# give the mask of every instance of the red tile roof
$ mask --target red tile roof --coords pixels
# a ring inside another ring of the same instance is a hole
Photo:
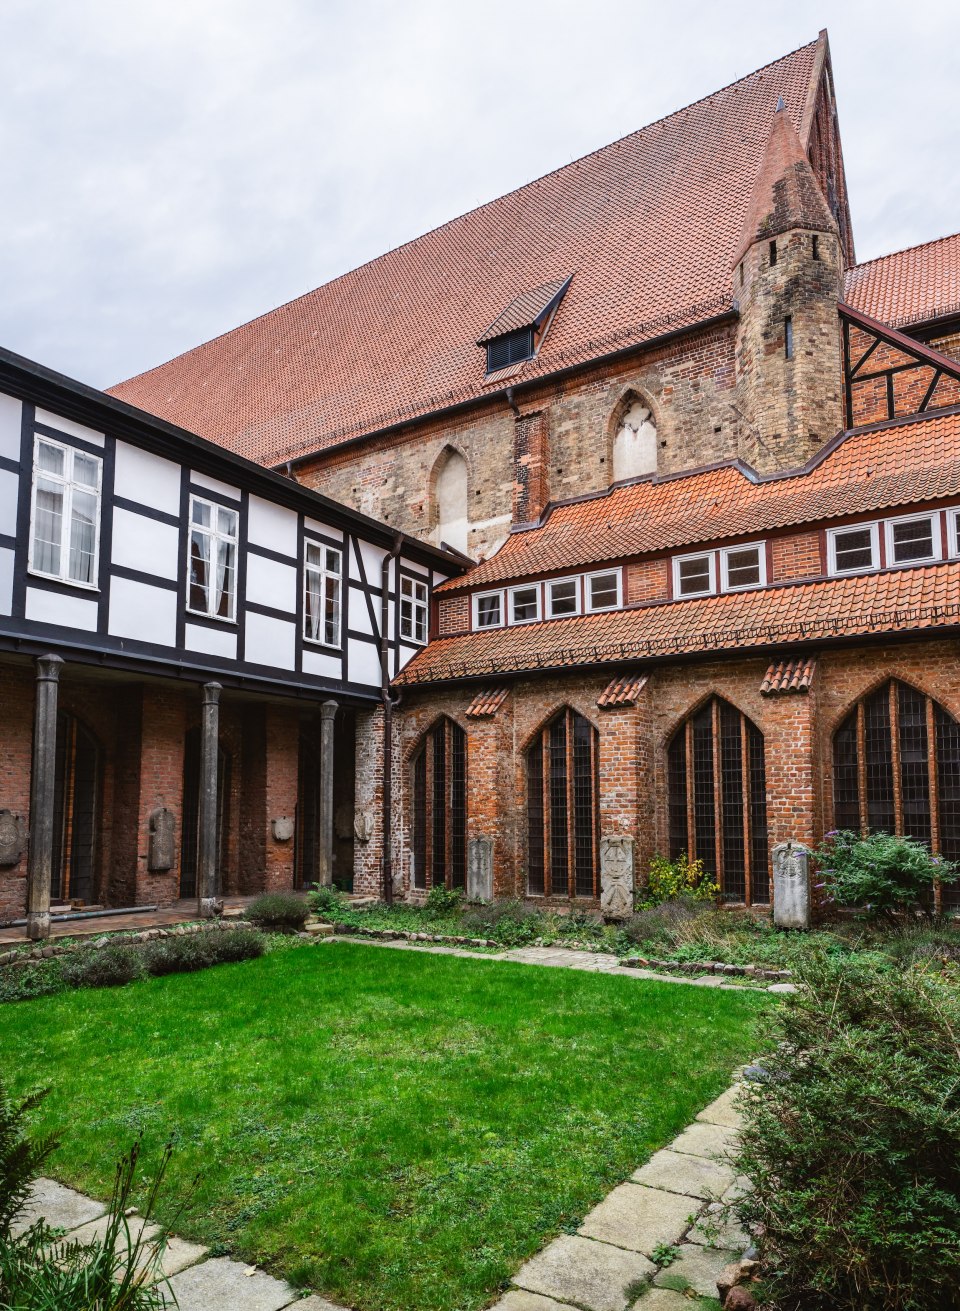
[[[891,326],[916,325],[960,313],[960,233],[853,266],[845,275],[845,300],[855,308]]]
[[[744,650],[865,635],[918,631],[943,627],[960,630],[960,560],[855,577],[837,578],[551,621],[436,640],[419,653],[397,678],[398,685],[413,685],[519,672],[666,658],[728,650]]]
[[[497,686],[490,688],[486,688],[477,693],[464,713],[468,718],[489,718],[494,716],[508,695],[509,688],[505,686]]]
[[[809,121],[826,34],[815,41],[678,112],[481,207],[253,321],[112,389],[113,395],[269,465],[483,396],[489,389],[477,338],[519,295],[554,279],[575,275],[537,357],[522,367],[523,379],[542,376],[726,312],[732,306],[731,264],[764,153],[778,96],[783,96],[794,129]]]
[[[598,707],[602,709],[612,709],[627,705],[635,704],[647,682],[647,675],[635,676],[627,675],[615,678],[608,684],[597,700]]]
[[[673,550],[704,542],[761,534],[770,530],[960,495],[960,413],[944,410],[880,429],[853,432],[798,472],[761,478],[735,461],[699,472],[660,479],[649,478],[616,487],[606,494],[556,506],[539,527],[513,532],[498,552],[465,575],[442,585],[441,591],[463,590],[556,571],[596,565],[656,551]]]
[[[809,692],[816,669],[816,658],[800,656],[794,658],[777,660],[770,664],[760,685],[761,694],[767,696]]]
[[[478,339],[478,345],[515,330],[538,324],[552,304],[560,296],[570,279],[564,278],[549,282],[522,294],[512,301],[489,327]]]

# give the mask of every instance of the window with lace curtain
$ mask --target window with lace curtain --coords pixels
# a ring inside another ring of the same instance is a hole
[[[45,437],[36,437],[34,454],[29,563],[30,571],[48,578],[92,588],[97,586],[102,461],[99,457]]]
[[[304,636],[309,641],[339,648],[341,640],[342,555],[340,551],[320,543],[307,541],[305,549],[304,574],[305,599],[304,610]]]
[[[197,496],[190,496],[190,527],[188,557],[188,608],[192,613],[233,622],[236,614],[236,581],[239,517],[237,511]]]

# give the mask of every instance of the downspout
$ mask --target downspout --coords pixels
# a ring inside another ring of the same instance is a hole
[[[381,692],[384,709],[383,729],[384,735],[383,756],[382,807],[382,893],[384,902],[390,906],[393,901],[392,810],[392,761],[393,711],[400,699],[391,695],[389,660],[389,586],[391,562],[399,558],[403,536],[396,534],[390,552],[385,555],[381,567],[381,607],[380,640]],[[398,612],[394,622],[399,623]]]

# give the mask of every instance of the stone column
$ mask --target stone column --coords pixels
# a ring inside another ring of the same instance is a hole
[[[200,918],[209,918],[215,915],[219,906],[219,879],[217,837],[218,813],[219,698],[222,689],[220,684],[213,682],[203,685],[198,851],[198,914]]]
[[[50,910],[54,832],[54,816],[58,686],[63,661],[61,657],[51,654],[37,658],[36,697],[31,780],[30,829],[27,898],[27,937],[34,940],[46,938],[50,935]]]
[[[334,809],[333,791],[334,771],[334,720],[337,709],[337,702],[330,700],[321,704],[320,779],[319,814],[319,846],[317,866],[318,884],[331,886],[333,878],[333,831]]]

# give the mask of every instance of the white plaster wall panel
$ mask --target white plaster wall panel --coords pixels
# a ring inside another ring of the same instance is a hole
[[[121,441],[116,442],[115,495],[179,517],[180,503],[181,468],[178,464]]]
[[[164,646],[174,646],[176,642],[177,592],[170,590],[157,588],[145,583],[114,577],[111,581],[108,630],[111,635]]]
[[[360,541],[359,547],[367,582],[370,586],[379,588],[381,580],[381,574],[382,560],[387,552],[366,542]],[[355,570],[356,562],[355,560],[351,562],[351,573],[359,574],[359,570]],[[391,565],[391,578],[393,574],[394,565]]]
[[[100,447],[105,446],[105,438],[103,433],[91,429],[85,426],[42,409],[37,408],[35,412],[35,422],[56,429],[62,433],[80,438]]]
[[[176,581],[178,576],[179,550],[179,532],[176,527],[118,507],[114,509],[112,553],[112,563],[131,569]]]
[[[379,686],[381,680],[379,653],[378,648],[373,644],[353,639],[348,639],[348,658],[347,679],[352,682],[375,686]]]
[[[398,672],[423,648],[419,647],[411,647],[401,644],[398,649],[398,660],[395,671]]]
[[[343,542],[343,532],[338,529],[313,518],[307,517],[304,519],[305,528],[334,540]]]
[[[360,587],[350,586],[349,591],[349,605],[348,628],[354,631],[376,636],[377,632],[372,625],[367,602],[364,593]],[[372,598],[374,602],[374,613],[379,624],[379,598]]]
[[[297,608],[297,572],[295,567],[262,557],[253,552],[247,552],[246,601],[288,611],[295,616]]]
[[[404,569],[411,571],[420,575],[428,580],[430,571],[428,566],[423,565],[418,562],[401,557]]]
[[[15,553],[12,549],[0,549],[0,615],[12,615],[13,575],[14,571]]]
[[[189,478],[196,487],[214,491],[238,501],[242,498],[238,489],[221,481],[192,470]]]
[[[19,488],[19,475],[11,471],[0,469],[0,533],[12,536],[16,535]]]
[[[22,403],[17,399],[5,394],[0,393],[0,456],[20,462],[20,454],[22,414]]]
[[[305,647],[302,656],[302,669],[305,674],[335,680],[339,680],[341,676],[341,662],[339,658],[313,649],[309,649]]]
[[[187,650],[195,652],[235,659],[237,654],[238,635],[234,627],[212,628],[187,623],[185,627],[184,643]]]
[[[27,620],[86,631],[96,631],[98,619],[98,601],[86,596],[70,596],[29,586],[26,593],[25,614]]]
[[[257,664],[289,670],[296,669],[296,631],[295,624],[247,611],[245,633],[245,660]]]
[[[298,516],[296,512],[251,494],[248,504],[248,518],[247,529],[248,541],[296,559],[298,551]]]

